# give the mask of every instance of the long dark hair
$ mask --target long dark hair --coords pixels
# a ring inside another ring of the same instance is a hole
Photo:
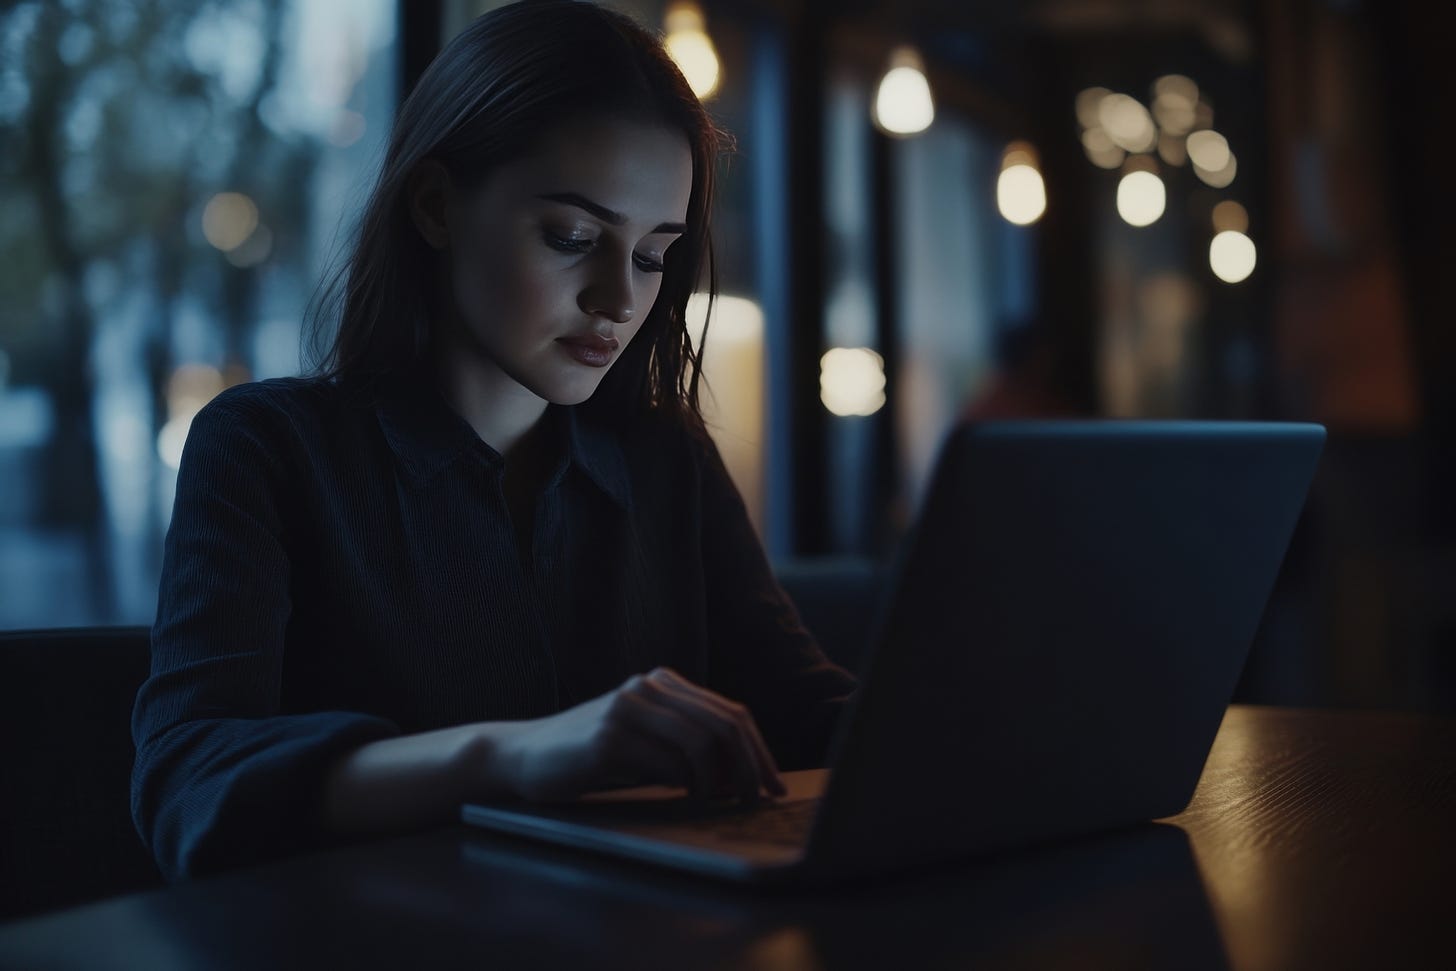
[[[403,372],[425,372],[436,309],[432,289],[436,254],[418,233],[408,213],[407,184],[421,160],[437,159],[463,189],[479,183],[498,165],[527,153],[549,130],[572,119],[604,117],[661,124],[683,131],[691,147],[693,172],[686,233],[666,251],[662,284],[656,303],[638,332],[583,408],[616,421],[654,410],[703,432],[697,392],[702,352],[694,350],[685,325],[686,305],[707,264],[709,309],[718,287],[709,226],[717,158],[727,142],[655,35],[624,14],[576,0],[524,0],[481,15],[449,43],[432,62],[398,112],[378,181],[362,214],[348,258],[321,289],[310,307],[305,337],[317,360],[310,375],[370,383]],[[316,355],[335,319],[338,326],[321,358]]]

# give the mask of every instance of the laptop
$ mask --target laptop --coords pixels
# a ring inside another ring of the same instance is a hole
[[[567,805],[463,805],[463,821],[487,829],[735,881],[827,881],[987,854],[1165,818],[1187,807],[1234,689],[1303,505],[1325,438],[1323,426],[1302,423],[1102,421],[995,421],[957,426],[943,441],[919,515],[900,547],[856,696],[839,724],[827,768],[783,773],[789,794],[760,806],[694,801],[671,787],[642,787],[592,794]]]

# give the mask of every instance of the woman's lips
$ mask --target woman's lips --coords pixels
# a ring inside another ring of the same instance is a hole
[[[561,338],[556,341],[572,358],[583,364],[594,367],[605,367],[610,363],[613,354],[619,343],[615,338],[603,338],[597,335],[587,335],[581,337]]]

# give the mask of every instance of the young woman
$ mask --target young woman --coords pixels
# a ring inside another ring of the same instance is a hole
[[[351,256],[335,288],[338,333],[312,375],[236,385],[195,416],[182,460],[152,639],[152,672],[135,701],[133,819],[166,875],[174,879],[374,833],[449,822],[465,800],[558,800],[608,786],[656,782],[750,799],[782,791],[778,769],[819,765],[854,678],[825,658],[776,581],[697,408],[698,357],[684,332],[684,307],[704,268],[713,279],[708,225],[719,134],[656,38],[625,16],[585,3],[550,0],[505,6],[478,19],[438,56],[401,109]]]

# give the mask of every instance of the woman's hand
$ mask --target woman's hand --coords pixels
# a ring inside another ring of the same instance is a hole
[[[567,801],[589,791],[627,785],[659,784],[684,786],[697,798],[733,794],[746,801],[756,801],[763,790],[778,796],[786,792],[774,761],[746,707],[692,683],[670,669],[659,667],[645,675],[634,675],[613,691],[554,715],[513,725],[512,730],[491,740],[491,763],[504,772],[510,791],[529,801]]]
[[[371,742],[342,755],[325,772],[319,806],[321,825],[340,833],[378,833],[443,823],[455,818],[462,801],[493,801],[514,796],[533,801],[565,801],[589,791],[636,784],[681,785],[698,798],[733,793],[750,802],[758,799],[762,789],[779,796],[786,792],[773,760],[746,707],[691,683],[670,669],[658,668],[646,675],[636,675],[606,695],[551,716],[527,721],[480,722]]]

